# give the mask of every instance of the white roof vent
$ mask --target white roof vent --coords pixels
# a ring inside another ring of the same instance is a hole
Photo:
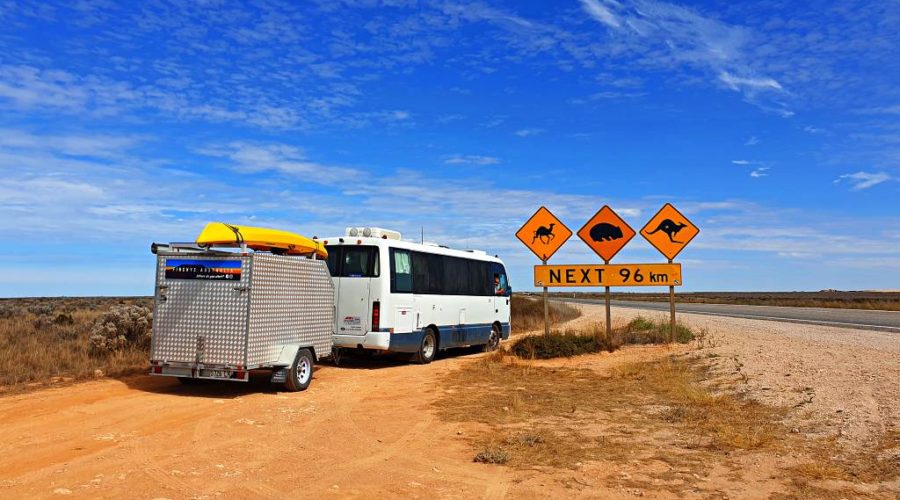
[[[347,227],[345,233],[347,236],[354,237],[380,238],[400,240],[401,238],[401,233],[388,229],[373,227]]]

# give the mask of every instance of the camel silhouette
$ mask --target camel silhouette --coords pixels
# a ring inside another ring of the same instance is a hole
[[[535,231],[533,236],[532,245],[536,240],[540,240],[543,244],[549,244],[555,236],[553,230],[555,223],[550,223],[549,227],[541,226]]]

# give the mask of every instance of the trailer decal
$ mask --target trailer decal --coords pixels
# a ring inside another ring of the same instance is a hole
[[[165,279],[172,279],[228,280],[240,280],[241,274],[241,260],[199,260],[177,259],[166,259],[165,268]]]

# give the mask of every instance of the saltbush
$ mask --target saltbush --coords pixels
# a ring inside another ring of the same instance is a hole
[[[89,341],[96,350],[103,351],[117,351],[129,346],[146,347],[150,342],[152,319],[152,313],[149,308],[135,305],[122,305],[113,307],[98,318],[91,329]]]

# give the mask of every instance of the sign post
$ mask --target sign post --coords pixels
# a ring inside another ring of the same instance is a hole
[[[687,244],[699,233],[699,229],[670,203],[666,203],[650,220],[640,231],[642,236],[668,259],[669,264],[672,264],[674,259]],[[670,324],[669,343],[673,342],[675,338],[676,323],[675,308],[675,295],[674,286],[669,286]]]
[[[572,235],[571,231],[555,216],[549,210],[541,206],[516,233],[517,238],[531,250],[542,262],[545,267],[548,260]],[[543,284],[544,318],[544,334],[549,336],[550,330],[548,295],[548,286]]]
[[[635,235],[635,231],[606,204],[576,233],[608,266],[611,260]],[[611,338],[611,322],[610,285],[605,286],[606,332],[607,338]]]
[[[543,297],[544,319],[544,335],[549,335],[550,329],[549,313],[548,292],[548,287],[544,285],[543,290]],[[547,262],[546,259],[542,260],[544,266]]]

